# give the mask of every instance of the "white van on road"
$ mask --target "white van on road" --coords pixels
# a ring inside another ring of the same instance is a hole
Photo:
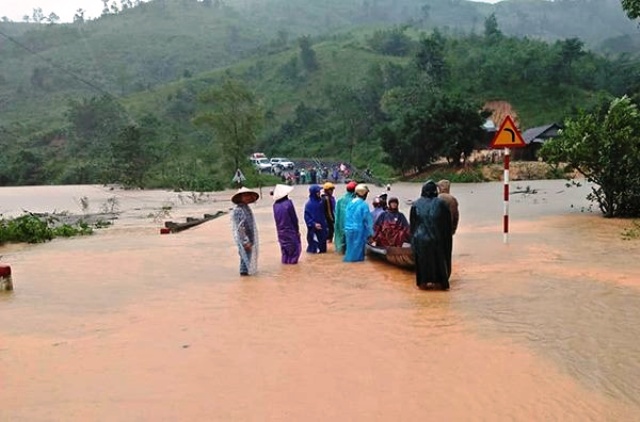
[[[270,172],[272,168],[272,165],[266,157],[264,158],[250,158],[251,163],[252,163],[257,170],[261,172]]]
[[[295,166],[293,162],[286,158],[282,157],[273,157],[275,158],[271,158],[270,162],[273,167],[278,166],[283,169],[286,170],[292,170]]]

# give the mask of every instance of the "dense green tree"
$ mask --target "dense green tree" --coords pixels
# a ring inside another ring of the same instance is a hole
[[[361,142],[373,138],[373,134],[377,125],[383,122],[384,116],[380,107],[380,100],[383,93],[383,73],[379,66],[372,66],[368,71],[362,84],[353,86],[346,86],[336,85],[328,87],[325,92],[334,113],[333,120],[338,123],[339,130],[342,132],[340,137],[345,141],[342,148],[346,146],[349,162],[353,162],[357,145]]]
[[[485,20],[484,25],[484,36],[489,39],[497,39],[503,37],[503,34],[499,27],[495,13],[491,13]]]
[[[34,148],[22,149],[12,156],[9,162],[9,166],[12,177],[18,185],[36,185],[45,183],[43,171],[44,158],[41,151]]]
[[[382,54],[402,57],[408,55],[413,46],[413,40],[406,34],[407,26],[399,26],[385,30],[376,30],[372,36],[367,39],[367,43],[372,50]]]
[[[412,88],[396,93],[394,98],[388,98],[388,107],[394,118],[388,127],[393,133],[382,131],[382,144],[388,157],[387,161],[403,170],[408,169],[422,170],[443,156],[453,165],[459,165],[461,157],[467,156],[472,152],[474,143],[484,136],[482,126],[487,113],[478,111],[480,107],[467,100],[438,91],[425,91],[418,88]]]
[[[298,64],[299,60],[298,61],[298,56],[295,55],[278,69],[283,78],[295,85],[300,79],[301,70]]]
[[[636,105],[626,96],[612,100],[608,106],[602,106],[591,112],[582,110],[577,117],[565,120],[565,127],[559,137],[546,142],[539,153],[548,162],[557,164],[566,163],[586,177],[588,181],[595,183],[587,199],[596,202],[603,214],[607,217],[640,216],[640,167],[637,162],[640,155],[640,114]]]
[[[636,19],[640,17],[640,0],[621,0],[622,7],[625,12],[630,19]]]
[[[118,135],[123,127],[130,122],[125,109],[111,96],[105,95],[100,97],[93,97],[89,99],[75,100],[70,101],[66,115],[70,125],[69,136],[67,147],[69,156],[82,157],[92,157],[109,156],[109,145]]]
[[[136,125],[126,125],[120,132],[118,136],[111,144],[112,167],[111,172],[112,181],[117,182],[129,187],[143,187],[144,177],[151,163],[152,157],[149,151],[149,146],[151,139],[145,135],[143,129]]]
[[[85,13],[84,9],[80,8],[79,8],[74,15],[73,20],[73,22],[77,24],[81,24],[84,23],[85,19]]]
[[[557,82],[570,82],[575,74],[573,70],[573,66],[585,53],[583,50],[584,44],[582,41],[576,38],[571,38],[565,40],[557,41],[554,46],[556,51],[557,51],[554,62],[551,64],[553,77]]]
[[[449,74],[449,70],[446,61],[445,53],[446,41],[439,31],[435,30],[429,37],[423,37],[420,41],[418,49],[415,55],[414,61],[418,69],[427,75],[435,85],[439,86],[447,81]]]
[[[219,147],[224,168],[231,174],[237,169],[246,167],[247,156],[255,146],[257,137],[262,127],[263,113],[260,105],[254,94],[242,83],[233,79],[226,79],[220,87],[209,90],[200,97],[200,102],[211,108],[207,111],[200,112],[194,119],[194,124],[209,128],[214,132],[216,143]]]
[[[303,36],[298,39],[298,43],[300,50],[300,58],[303,66],[306,71],[311,72],[315,71],[319,68],[319,64],[317,60],[316,53],[313,49],[311,40],[310,36]]]
[[[46,19],[42,8],[38,7],[33,9],[32,14],[32,18],[33,22],[40,23],[44,21]]]

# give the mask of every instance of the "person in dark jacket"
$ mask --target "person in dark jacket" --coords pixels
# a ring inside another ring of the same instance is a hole
[[[410,211],[410,221],[411,242],[416,268],[416,281],[419,288],[424,289],[437,285],[446,290],[449,289],[449,281],[451,264],[452,242],[452,221],[449,207],[444,201],[438,198],[437,184],[429,179],[422,187],[421,197],[412,204]]]
[[[301,253],[301,242],[299,228],[299,221],[293,203],[287,195],[293,190],[293,186],[277,184],[273,192],[273,200],[274,198],[273,210],[278,240],[281,250],[281,262],[284,264],[297,264]]]
[[[327,250],[327,242],[328,228],[323,201],[321,197],[321,187],[316,184],[309,186],[309,198],[305,205],[304,212],[304,218],[307,228],[307,247],[306,251],[309,253],[325,253]]]
[[[325,182],[323,186],[323,192],[321,196],[323,203],[328,227],[328,231],[327,240],[329,244],[333,241],[335,226],[335,218],[336,200],[333,195],[335,188],[334,184],[330,182]]]

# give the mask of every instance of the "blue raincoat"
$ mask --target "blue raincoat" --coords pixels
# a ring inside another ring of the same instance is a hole
[[[344,259],[345,262],[353,262],[364,261],[365,253],[366,240],[373,235],[373,220],[367,203],[361,198],[357,196],[347,205],[345,212],[345,231],[346,251]]]
[[[325,253],[327,249],[328,226],[327,224],[324,203],[320,195],[322,188],[318,185],[311,185],[309,188],[309,198],[304,209],[304,218],[307,229],[307,247],[306,251],[309,253]],[[320,227],[316,227],[317,223]]]
[[[345,238],[344,229],[346,216],[345,215],[347,206],[356,195],[352,192],[346,191],[344,195],[337,200],[335,210],[335,214],[334,241],[335,251],[344,254],[345,252]]]

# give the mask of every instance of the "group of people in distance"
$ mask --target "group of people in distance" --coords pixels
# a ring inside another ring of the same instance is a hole
[[[309,196],[304,206],[304,221],[307,231],[306,235],[307,253],[327,253],[327,244],[333,242],[335,252],[343,254],[343,262],[364,262],[367,243],[380,247],[411,247],[416,266],[416,283],[420,289],[448,288],[452,265],[452,244],[459,220],[458,201],[450,193],[450,184],[446,179],[436,183],[430,180],[423,185],[420,198],[412,202],[408,221],[399,209],[399,200],[395,197],[388,198],[386,193],[374,198],[372,211],[366,201],[370,191],[368,185],[352,181],[346,184],[346,192],[338,199],[334,198],[335,185],[328,181],[322,186],[315,184],[309,186]],[[230,198],[236,205],[232,214],[233,235],[238,248],[241,275],[255,274],[257,270],[258,248],[258,233],[254,217],[249,205],[259,198],[258,192],[242,187]],[[289,195],[295,187],[278,183],[271,193],[273,200],[273,214],[283,264],[297,264],[302,251],[300,224],[295,207]]]

